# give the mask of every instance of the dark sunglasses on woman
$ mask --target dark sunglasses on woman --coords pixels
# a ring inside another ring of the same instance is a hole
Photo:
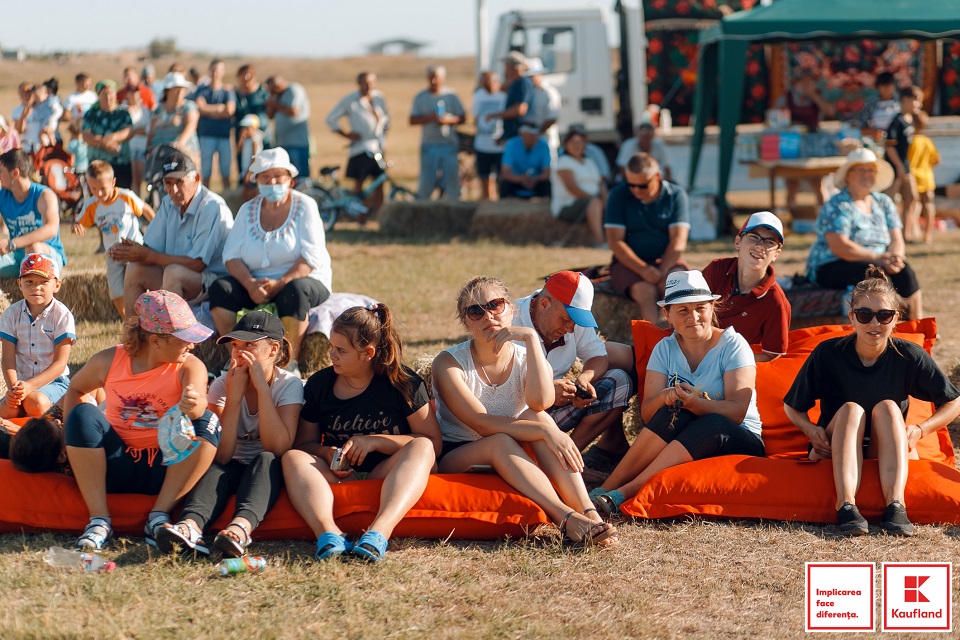
[[[858,323],[866,325],[871,323],[875,317],[879,324],[886,325],[893,321],[896,316],[896,310],[883,309],[875,311],[867,308],[858,308],[853,310],[854,315]]]
[[[496,315],[502,313],[507,302],[504,297],[494,299],[482,304],[475,304],[468,306],[465,310],[465,314],[468,319],[475,321],[479,320],[485,316],[487,311],[489,311]]]

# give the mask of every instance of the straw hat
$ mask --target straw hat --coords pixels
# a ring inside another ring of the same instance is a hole
[[[666,281],[664,300],[656,302],[662,308],[668,305],[712,301],[718,300],[721,296],[712,293],[701,271],[696,270],[678,271],[669,274]]]
[[[846,187],[846,175],[853,166],[865,164],[874,164],[877,169],[877,175],[872,190],[879,192],[884,191],[892,185],[895,175],[892,166],[884,160],[879,159],[872,150],[865,148],[859,148],[850,152],[846,157],[846,161],[836,172],[833,179],[835,186],[841,189]]]

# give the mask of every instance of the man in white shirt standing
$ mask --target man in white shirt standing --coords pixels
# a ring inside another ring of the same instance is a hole
[[[81,123],[83,116],[90,107],[98,101],[98,95],[91,90],[91,80],[88,74],[82,72],[77,74],[75,78],[76,90],[67,97],[63,104],[64,111],[63,116],[64,121]]]
[[[389,124],[389,117],[383,93],[376,89],[376,74],[362,71],[357,77],[358,90],[344,97],[327,115],[326,122],[333,132],[350,141],[346,176],[354,180],[354,189],[359,195],[367,178],[375,179],[385,172],[375,157],[383,152],[383,143],[386,130]],[[370,195],[366,204],[373,214],[382,206],[384,197],[383,184]],[[340,125],[340,120],[347,116],[350,130],[346,132]]]
[[[531,58],[526,74],[531,80],[534,86],[534,94],[531,111],[525,120],[536,125],[546,140],[550,149],[552,161],[555,165],[560,144],[560,137],[558,128],[556,124],[560,116],[561,102],[561,96],[558,90],[543,77],[546,70],[540,58]]]

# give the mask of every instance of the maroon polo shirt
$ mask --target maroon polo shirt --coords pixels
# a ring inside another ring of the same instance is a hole
[[[791,314],[791,307],[782,288],[776,282],[772,266],[760,284],[751,291],[744,293],[738,291],[738,258],[733,258],[715,259],[703,270],[703,274],[712,292],[721,296],[717,306],[717,314],[721,328],[733,326],[751,345],[760,344],[763,351],[780,355],[786,353]]]

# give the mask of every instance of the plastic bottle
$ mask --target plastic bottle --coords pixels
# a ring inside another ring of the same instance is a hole
[[[45,562],[51,566],[58,568],[80,568],[88,573],[111,572],[115,570],[116,566],[114,562],[106,560],[97,554],[75,551],[51,546],[44,555]]]
[[[264,570],[267,566],[266,559],[261,556],[247,556],[242,558],[230,558],[222,560],[219,565],[219,570],[222,576],[233,575],[246,572],[256,573]]]
[[[436,106],[436,114],[438,117],[442,117],[446,115],[445,101],[441,99],[437,101]]]
[[[661,108],[659,116],[659,125],[663,134],[668,136],[672,131],[672,115],[669,109]]]

